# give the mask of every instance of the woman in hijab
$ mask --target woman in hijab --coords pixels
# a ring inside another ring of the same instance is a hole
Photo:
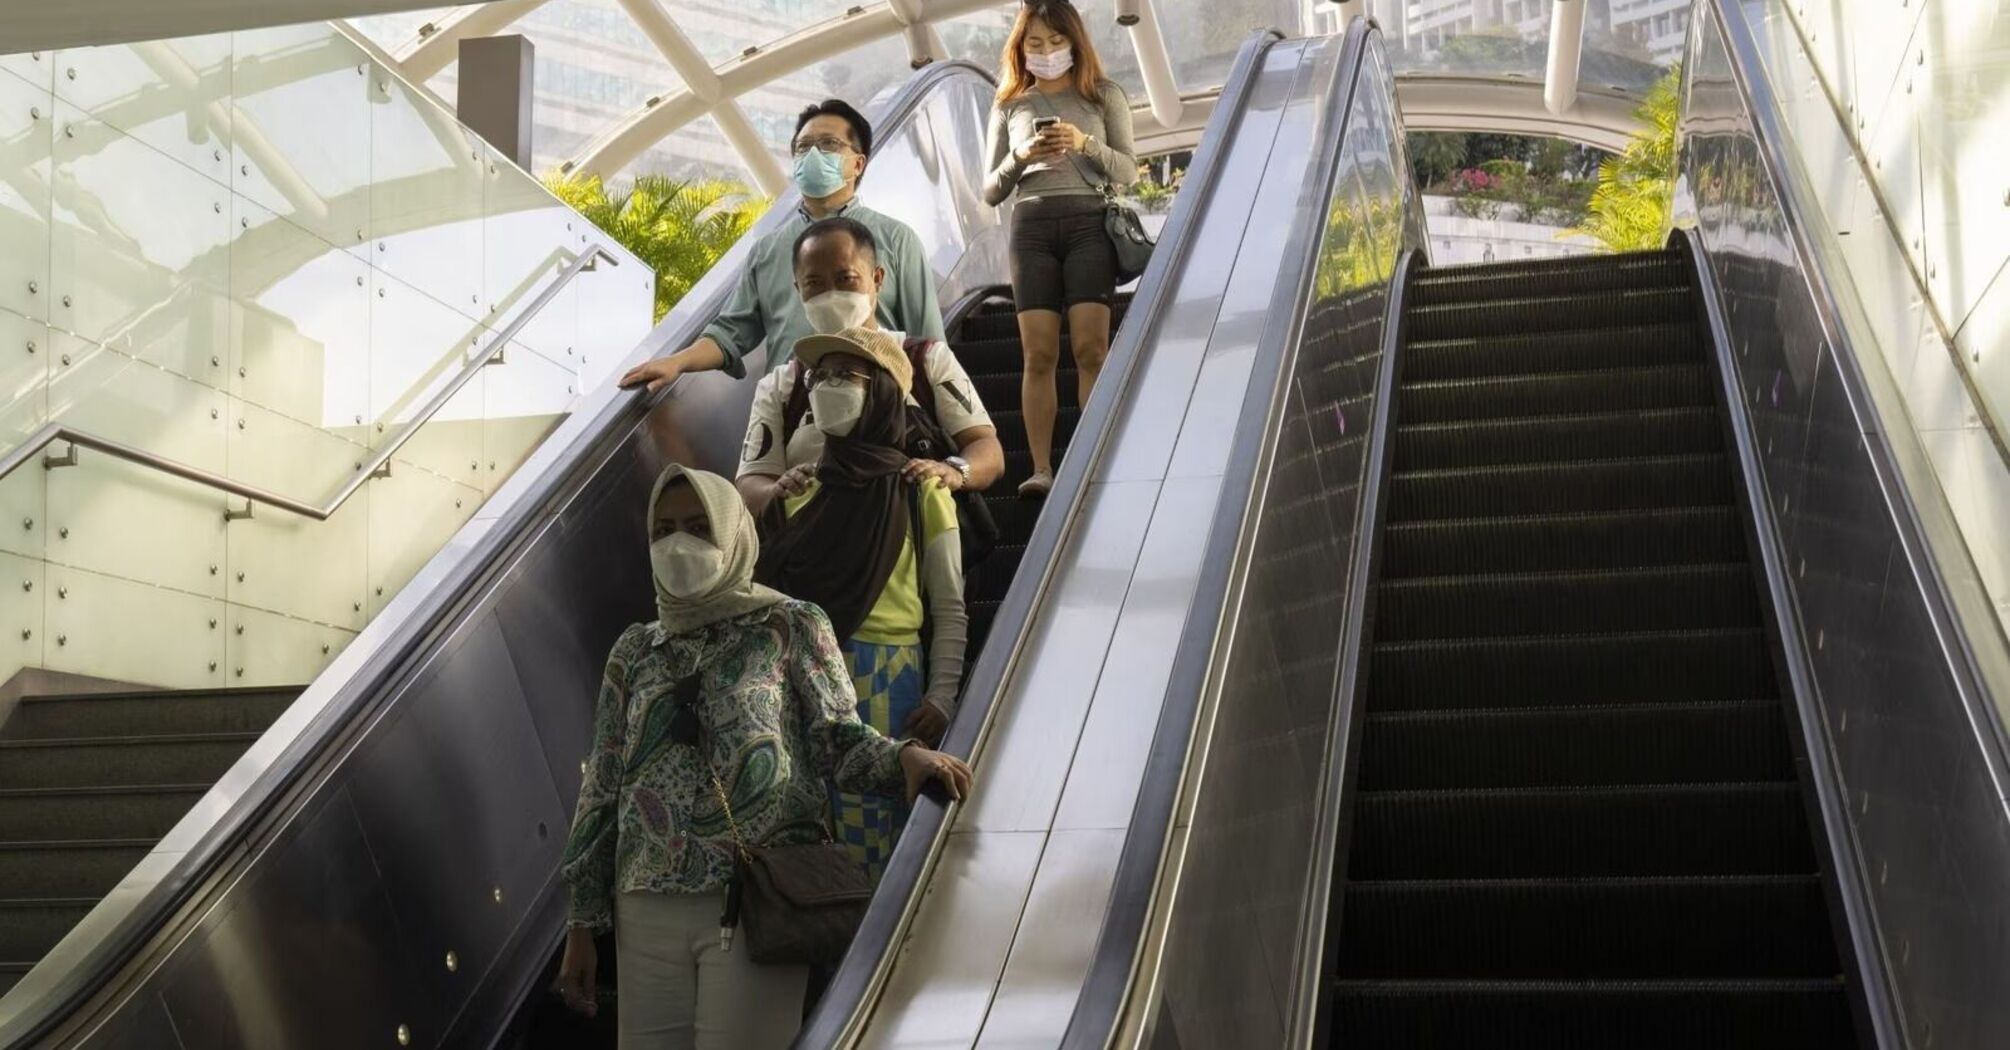
[[[595,1010],[595,933],[612,928],[617,942],[621,1050],[680,1047],[752,1050],[787,1047],[797,1027],[807,974],[804,966],[757,965],[720,934],[725,888],[733,873],[734,833],[713,786],[733,799],[731,816],[749,847],[824,841],[829,787],[910,797],[931,778],[961,799],[971,781],[968,767],[953,757],[889,738],[858,722],[849,672],[822,610],[751,582],[760,551],[752,521],[731,481],[673,465],[658,479],[649,504],[649,542],[659,619],[629,627],[610,653],[597,704],[595,731],[562,870],[570,895],[569,927],[558,986],[569,1007],[591,1016]]]
[[[768,540],[755,575],[761,583],[822,607],[848,655],[863,722],[882,732],[938,741],[948,722],[960,687],[967,627],[956,511],[951,494],[932,476],[915,486],[902,478],[912,364],[895,336],[877,329],[858,328],[800,339],[794,349],[808,380],[810,408],[804,422],[822,430],[826,445],[813,482],[799,495],[770,503],[762,523]],[[900,801],[840,792],[833,803],[841,840],[855,848],[871,876],[878,878],[907,813]]]

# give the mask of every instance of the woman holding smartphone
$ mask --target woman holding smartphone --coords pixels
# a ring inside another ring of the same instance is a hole
[[[985,183],[985,201],[996,206],[1018,193],[1011,234],[1011,273],[1023,354],[1022,411],[1032,457],[1032,474],[1018,487],[1021,498],[1044,498],[1053,484],[1052,444],[1057,405],[1056,377],[1063,312],[1070,332],[1080,404],[1086,404],[1108,349],[1117,260],[1104,226],[1103,186],[1129,186],[1137,177],[1129,103],[1122,88],[1106,78],[1079,11],[1065,0],[1028,0],[1021,7],[1001,57],[1000,82],[988,128],[990,170]]]

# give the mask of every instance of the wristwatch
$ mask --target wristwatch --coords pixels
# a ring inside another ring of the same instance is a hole
[[[962,481],[958,489],[967,488],[970,482],[971,470],[969,462],[961,456],[953,455],[945,458],[944,462],[960,473]]]

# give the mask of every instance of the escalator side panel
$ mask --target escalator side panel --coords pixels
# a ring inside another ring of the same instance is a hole
[[[1886,404],[1871,392],[1884,366],[1851,286],[1868,279],[1899,287],[1910,275],[1851,274],[1809,181],[1793,158],[1787,84],[1771,84],[1792,58],[1769,50],[1759,34],[1800,44],[1793,30],[1771,33],[1756,22],[1787,17],[1775,5],[1699,4],[1686,70],[1682,175],[1695,194],[1696,231],[1690,243],[1708,267],[1732,390],[1749,423],[1744,467],[1786,639],[1785,660],[1800,700],[1796,730],[1829,834],[1823,861],[1840,886],[1841,935],[1854,944],[1851,984],[1861,994],[1859,1023],[1880,1046],[2010,1047],[2010,1000],[2000,994],[2000,975],[2010,971],[2010,895],[1973,888],[2010,886],[2010,833],[2001,786],[2010,782],[2000,715],[1976,650],[2001,641],[1970,642],[1965,635],[1989,633],[1958,596],[1969,565],[1936,563],[1960,544],[1939,493],[1913,487],[1928,475],[1907,419],[1881,419]]]

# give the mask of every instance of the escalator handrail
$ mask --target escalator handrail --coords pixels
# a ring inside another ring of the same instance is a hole
[[[657,404],[686,379],[655,393],[604,389],[554,433],[531,461],[546,464],[538,474],[528,462],[519,472],[527,487],[487,525],[471,524],[458,537],[469,541],[433,587],[408,602],[397,598],[308,691],[329,690],[324,706],[293,735],[229,805],[222,806],[185,854],[152,884],[136,892],[102,937],[79,949],[46,991],[0,1018],[0,1047],[17,1050],[51,1033],[128,968],[198,894],[217,891],[215,872],[226,860],[243,860],[259,832],[307,802],[317,784],[379,712],[413,680],[461,617],[555,518],[573,492],[624,444]],[[768,211],[629,355],[630,361],[690,344],[723,307],[757,240],[789,219],[800,202],[794,190],[776,199]],[[874,122],[882,139],[891,140],[944,80],[973,76],[994,84],[989,73],[969,61],[934,62],[910,78]],[[67,953],[61,943],[51,959]]]
[[[1326,213],[1342,166],[1338,163],[1373,26],[1368,18],[1356,15],[1346,30],[1338,72],[1330,85],[1325,116],[1314,148],[1316,183],[1310,198],[1318,202],[1318,214],[1298,223],[1285,249],[1268,316],[1284,321],[1267,325],[1256,349],[1247,392],[1224,471],[1221,494],[1204,550],[1235,552],[1231,557],[1209,558],[1200,573],[1169,676],[1134,809],[1128,825],[1091,962],[1061,1044],[1063,1050],[1105,1050],[1130,1001],[1185,776],[1196,716],[1209,686],[1232,595],[1247,566],[1247,534],[1260,475],[1271,454],[1284,385],[1312,295]]]
[[[1326,1046],[1321,1029],[1319,982],[1330,972],[1337,947],[1332,887],[1345,865],[1345,844],[1341,838],[1354,797],[1349,788],[1359,767],[1348,759],[1356,750],[1361,713],[1365,710],[1375,597],[1382,557],[1383,529],[1400,407],[1398,388],[1402,371],[1409,290],[1427,261],[1424,250],[1407,247],[1398,260],[1389,287],[1373,404],[1379,406],[1370,431],[1355,525],[1344,608],[1349,611],[1340,642],[1335,678],[1334,712],[1326,740],[1324,777],[1313,811],[1318,838],[1314,845],[1296,971],[1297,984],[1290,1017],[1291,1046]]]
[[[1227,141],[1229,127],[1244,106],[1268,48],[1284,37],[1276,28],[1256,31],[1242,44],[1221,91],[1153,255],[1116,337],[1096,388],[1079,421],[1042,513],[1021,559],[1020,568],[998,610],[987,643],[965,681],[964,695],[942,749],[971,759],[988,734],[998,698],[1013,673],[1037,609],[1045,597],[1057,554],[1073,531],[1089,479],[1104,456],[1121,406],[1132,385],[1148,336],[1168,298],[1172,275],[1183,267],[1196,226],[1213,195],[1221,169],[1220,153],[1206,144]],[[930,792],[917,800],[857,935],[824,995],[792,1045],[800,1050],[848,1046],[859,1033],[890,970],[919,900],[919,893],[947,836],[949,802]]]

